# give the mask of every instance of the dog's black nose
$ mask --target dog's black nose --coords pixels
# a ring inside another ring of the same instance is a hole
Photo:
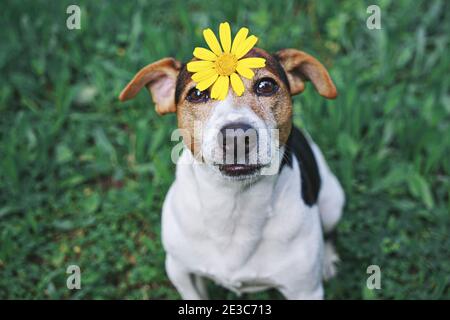
[[[222,147],[224,158],[230,159],[234,163],[247,163],[249,153],[257,146],[258,140],[257,130],[249,124],[242,122],[237,122],[233,123],[230,123],[222,127],[218,136],[218,144]]]
[[[246,123],[240,122],[235,122],[237,123],[232,123],[228,124],[223,127],[222,127],[220,131],[223,137],[229,136],[231,135],[235,136],[237,134],[244,133],[248,130],[256,130],[252,126]]]

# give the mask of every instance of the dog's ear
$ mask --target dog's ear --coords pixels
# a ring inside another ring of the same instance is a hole
[[[145,85],[150,92],[155,105],[156,112],[161,115],[172,112],[176,112],[175,95],[175,90],[177,78],[181,67],[181,63],[173,58],[165,58],[148,65],[141,69],[120,93],[119,98],[122,101],[132,99]]]
[[[307,53],[294,49],[284,49],[277,52],[275,56],[281,64],[286,72],[290,87],[291,95],[295,95],[302,92],[305,87],[305,81],[311,81],[319,94],[329,99],[334,99],[337,95],[337,91],[325,67],[316,59]]]

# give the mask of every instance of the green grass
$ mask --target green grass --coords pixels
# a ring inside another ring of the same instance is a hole
[[[296,124],[305,127],[319,144],[346,191],[347,203],[343,219],[338,228],[337,246],[342,259],[339,275],[325,286],[327,299],[450,299],[450,216],[450,54],[450,10],[448,1],[375,1],[382,9],[382,30],[366,29],[366,7],[374,2],[355,1],[329,2],[240,1],[94,1],[79,1],[82,11],[82,30],[68,31],[65,26],[66,7],[74,1],[11,1],[2,4],[0,24],[0,251],[0,298],[88,299],[119,298],[179,298],[165,275],[164,256],[160,239],[160,214],[162,201],[173,179],[174,167],[170,160],[170,134],[176,125],[175,115],[158,117],[147,93],[143,92],[132,102],[122,104],[117,101],[118,93],[140,67],[168,55],[184,61],[190,59],[193,47],[202,44],[201,30],[208,25],[216,29],[220,21],[230,21],[234,32],[244,24],[260,37],[260,47],[273,51],[286,47],[300,48],[318,57],[329,69],[339,91],[338,100],[325,102],[309,85],[304,94],[294,98]],[[82,290],[69,291],[66,287],[66,267],[71,264],[80,265],[82,273]],[[366,290],[367,265],[378,264],[382,272],[382,290]],[[214,297],[231,298],[236,296],[214,288]],[[274,297],[274,294],[259,294],[246,297]]]

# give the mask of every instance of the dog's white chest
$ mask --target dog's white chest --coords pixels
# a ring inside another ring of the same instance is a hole
[[[226,186],[215,186],[213,180],[202,177],[203,173],[185,167],[177,170],[177,179],[167,195],[163,210],[163,242],[167,253],[189,268],[194,273],[203,275],[236,292],[247,292],[260,290],[274,285],[272,280],[283,266],[290,263],[295,264],[297,259],[308,260],[307,256],[303,257],[299,255],[311,253],[310,261],[315,261],[317,248],[308,248],[309,241],[320,243],[321,234],[317,208],[306,207],[300,197],[300,185],[298,180],[299,172],[295,168],[284,171],[279,175],[268,177],[247,189],[226,188]]]

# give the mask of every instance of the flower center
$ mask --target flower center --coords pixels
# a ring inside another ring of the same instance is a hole
[[[235,72],[237,65],[237,60],[235,55],[230,53],[224,53],[219,56],[215,62],[215,66],[218,74],[224,76],[229,76],[233,73]]]

